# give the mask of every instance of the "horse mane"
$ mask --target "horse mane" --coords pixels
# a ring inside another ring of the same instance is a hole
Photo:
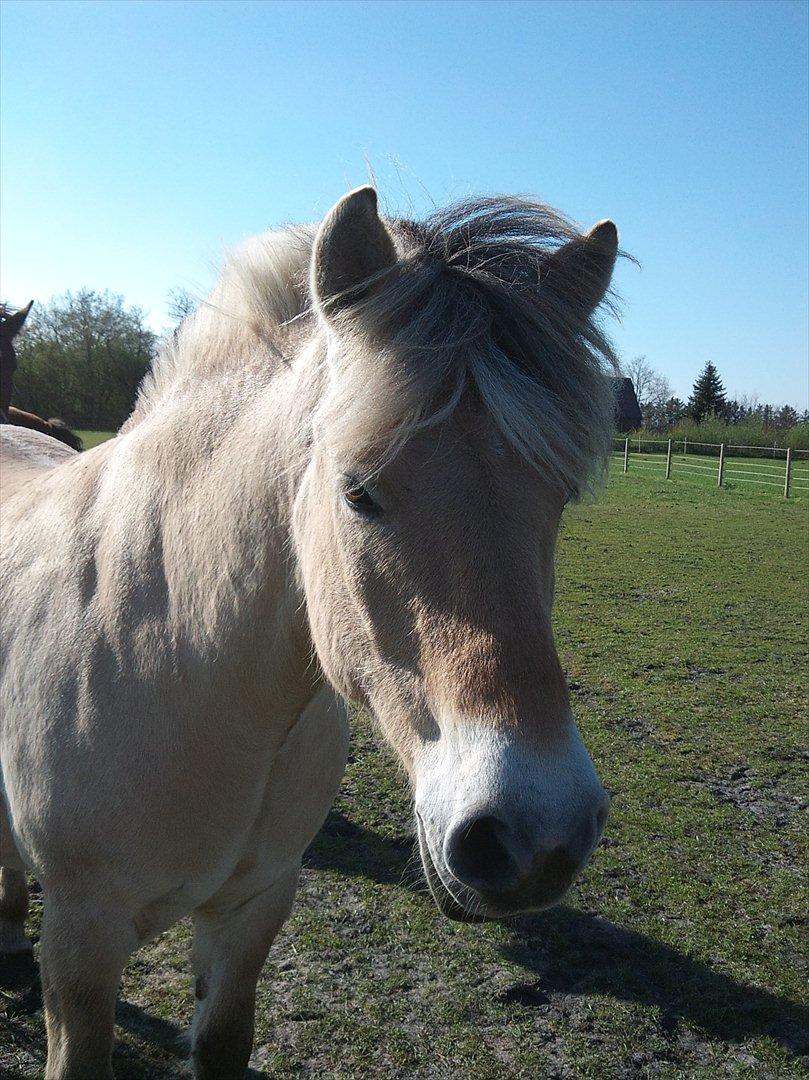
[[[575,301],[579,283],[560,281],[548,288],[549,259],[558,248],[582,235],[563,217],[543,204],[511,196],[465,200],[431,214],[422,222],[387,218],[399,255],[396,265],[335,315],[340,341],[340,378],[329,379],[313,419],[335,450],[395,449],[417,430],[448,415],[469,387],[478,395],[509,442],[542,473],[573,496],[585,490],[603,470],[613,428],[612,376],[618,370],[615,355],[594,314],[582,315]],[[305,326],[311,335],[315,307],[308,280],[314,227],[293,227],[256,237],[226,260],[220,279],[209,298],[163,350],[141,391],[131,424],[185,375],[197,377],[223,366],[289,356],[291,339]],[[614,309],[614,296],[607,294],[605,305]]]
[[[252,237],[226,256],[216,284],[211,292],[164,343],[140,387],[133,412],[121,430],[128,430],[154,411],[165,401],[184,391],[193,391],[200,381],[236,367],[264,366],[287,354],[288,326],[310,311],[308,288],[308,270],[316,229],[312,226],[289,226]]]

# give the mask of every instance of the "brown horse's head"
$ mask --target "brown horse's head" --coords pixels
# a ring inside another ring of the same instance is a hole
[[[422,860],[436,902],[451,917],[471,919],[541,908],[558,900],[590,857],[605,825],[608,800],[577,732],[551,628],[556,537],[564,504],[584,488],[607,448],[613,399],[602,361],[612,356],[592,317],[608,288],[617,250],[617,229],[608,221],[581,236],[545,207],[515,200],[485,200],[441,213],[424,225],[381,220],[371,188],[347,195],[328,215],[313,246],[312,287],[320,325],[326,388],[315,417],[311,458],[295,507],[296,539],[314,644],[324,669],[336,688],[373,711],[412,779]]]
[[[13,342],[15,337],[19,334],[33,305],[33,299],[25,307],[16,311],[12,311],[4,306],[0,306],[0,417],[5,423],[8,419],[8,410],[10,406],[13,387],[13,375],[16,368],[16,355]]]
[[[32,299],[24,308],[14,311],[4,305],[0,305],[0,343],[11,342],[21,330],[29,314],[34,302]]]

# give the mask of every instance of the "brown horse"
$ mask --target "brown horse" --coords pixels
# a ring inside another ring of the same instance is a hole
[[[59,440],[75,450],[82,450],[82,440],[61,419],[53,418],[46,420],[33,413],[19,409],[11,405],[13,390],[13,378],[16,367],[16,352],[14,346],[14,340],[21,330],[34,302],[30,301],[27,306],[13,313],[4,307],[0,307],[0,423],[7,423],[32,429]]]
[[[8,414],[8,422],[15,425],[35,430],[59,440],[75,450],[83,450],[83,444],[81,438],[68,427],[61,419],[53,417],[46,420],[32,413],[17,408],[9,405]]]

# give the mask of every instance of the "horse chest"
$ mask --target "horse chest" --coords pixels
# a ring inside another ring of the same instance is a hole
[[[142,906],[134,920],[141,938],[149,938],[200,905],[214,903],[228,906],[267,887],[295,868],[322,824],[337,793],[348,756],[348,725],[330,690],[321,690],[303,711],[267,770],[255,808],[245,815],[243,827],[223,834],[216,850],[210,845],[201,857],[198,873]]]

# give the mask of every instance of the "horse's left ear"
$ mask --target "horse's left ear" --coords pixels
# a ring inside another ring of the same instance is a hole
[[[8,316],[2,321],[2,330],[4,334],[11,338],[15,337],[20,331],[33,305],[34,300],[30,300],[27,306]]]
[[[378,213],[376,191],[369,186],[354,190],[343,197],[326,216],[317,234],[313,249],[311,275],[313,292],[319,308],[325,317],[350,307],[363,297],[365,286],[371,287],[374,280],[395,264],[397,257],[393,239]]]
[[[547,288],[553,291],[562,302],[574,307],[578,316],[583,319],[589,318],[604,298],[610,283],[618,252],[618,231],[612,220],[603,220],[595,225],[589,232],[565,244],[549,257],[544,282]]]

